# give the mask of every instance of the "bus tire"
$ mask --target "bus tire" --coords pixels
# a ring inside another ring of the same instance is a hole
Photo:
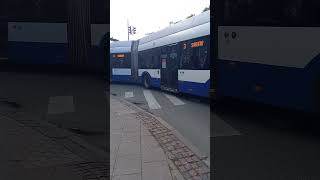
[[[149,89],[150,87],[150,77],[147,75],[145,75],[143,79],[143,84],[146,89]]]

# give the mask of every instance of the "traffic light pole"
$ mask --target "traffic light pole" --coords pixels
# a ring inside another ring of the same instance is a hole
[[[130,29],[129,24],[129,20],[127,18],[127,24],[128,36],[128,42],[129,40],[129,27]]]

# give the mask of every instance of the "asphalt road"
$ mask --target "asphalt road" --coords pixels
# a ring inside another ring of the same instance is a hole
[[[19,72],[10,71],[12,72],[0,72],[0,82],[1,86],[0,91],[0,98],[12,102],[19,104],[21,108],[20,110],[28,113],[30,117],[49,122],[67,130],[73,129],[75,133],[95,146],[107,150],[109,145],[107,144],[109,135],[108,127],[107,114],[108,105],[105,96],[105,81],[94,76],[74,74],[49,73]]]
[[[320,179],[320,123],[319,119],[303,113],[297,112],[250,103],[243,103],[232,101],[233,104],[226,103],[217,107],[213,117],[213,136],[211,139],[213,158],[214,176],[214,180],[312,180]]]
[[[179,96],[161,91],[153,89],[146,89],[141,86],[135,85],[115,84],[111,84],[110,91],[111,95],[116,96],[123,98],[156,115],[160,117],[164,120],[169,124],[178,130],[180,134],[181,134],[205,156],[209,156],[210,152],[210,108],[208,103],[201,102],[194,99],[190,99],[189,97]]]

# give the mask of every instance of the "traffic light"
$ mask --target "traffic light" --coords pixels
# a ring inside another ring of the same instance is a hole
[[[129,26],[128,29],[128,33],[131,34],[132,34],[131,26]]]
[[[133,27],[133,34],[136,34],[136,27]]]

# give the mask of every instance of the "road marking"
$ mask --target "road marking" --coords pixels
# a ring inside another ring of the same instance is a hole
[[[180,105],[184,105],[185,103],[183,101],[176,97],[175,96],[164,93],[165,97],[166,97],[176,106]]]
[[[125,98],[130,98],[134,97],[133,92],[125,92]]]
[[[161,107],[152,94],[150,90],[143,90],[143,93],[150,109],[161,109]]]
[[[74,105],[73,96],[54,96],[49,98],[48,109],[48,114],[60,114],[68,112],[74,112],[75,110]]]
[[[223,120],[215,114],[213,114],[213,137],[230,136],[242,135],[239,132]]]

